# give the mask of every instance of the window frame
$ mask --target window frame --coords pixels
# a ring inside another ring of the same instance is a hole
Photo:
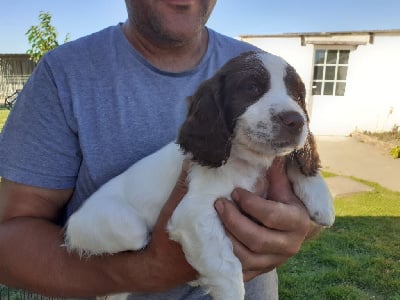
[[[328,96],[341,97],[345,96],[347,84],[347,79],[352,48],[350,47],[330,46],[323,46],[319,47],[315,47],[313,54],[313,64],[312,87],[312,96]],[[335,63],[327,63],[328,55],[329,51],[336,51],[336,59]],[[347,63],[340,63],[340,52],[347,51],[348,52]],[[323,63],[317,63],[316,60],[318,51],[324,51],[324,59]],[[326,77],[327,73],[326,72],[327,68],[331,68],[334,67],[334,73],[333,79],[327,79]],[[338,73],[341,66],[346,68],[344,75],[345,79],[338,79]],[[316,73],[317,67],[322,67],[322,76],[318,80],[316,76],[317,72]],[[343,93],[338,93],[338,84],[345,85],[342,87]],[[320,88],[317,88],[317,84],[320,84]],[[330,86],[329,90],[326,89]]]

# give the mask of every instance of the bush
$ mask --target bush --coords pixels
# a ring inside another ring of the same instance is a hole
[[[394,147],[390,150],[390,152],[394,159],[400,158],[400,146],[396,146]]]

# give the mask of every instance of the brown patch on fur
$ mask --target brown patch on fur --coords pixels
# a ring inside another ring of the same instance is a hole
[[[211,78],[202,83],[193,96],[189,97],[189,109],[187,117],[180,130],[177,142],[181,147],[185,153],[192,153],[193,160],[204,166],[214,167],[218,167],[224,164],[230,155],[231,147],[231,140],[233,137],[235,124],[238,117],[243,114],[247,107],[257,101],[262,95],[266,93],[270,86],[269,74],[259,59],[255,56],[255,52],[247,52],[230,60]]]
[[[189,109],[187,118],[181,127],[177,142],[185,153],[191,153],[193,157],[192,160],[211,167],[218,167],[228,158],[231,147],[230,139],[232,135],[233,130],[232,126],[228,123],[223,113],[223,104],[219,99],[221,98],[218,83],[222,78],[217,79],[219,80],[214,79],[207,81],[202,84],[194,95],[188,98],[189,104]]]
[[[307,176],[315,176],[320,168],[320,161],[318,153],[316,147],[316,143],[313,135],[309,133],[307,137],[306,143],[302,149],[296,150],[292,153],[288,155],[289,160],[296,163],[299,167],[302,173]],[[307,122],[308,131],[310,132],[309,128],[309,117],[306,108],[305,99],[306,93],[304,84],[294,68],[288,64],[287,69],[286,68],[287,73],[284,79],[286,87],[290,95],[300,106],[303,110],[306,116]]]
[[[300,77],[296,71],[292,66],[288,65],[286,69],[286,75],[284,79],[285,84],[288,92],[291,97],[298,103],[305,113],[307,118],[307,122],[309,122],[309,119],[308,114],[306,109],[305,100],[306,92],[304,84]]]
[[[316,148],[316,143],[313,135],[310,132],[303,148],[296,150],[287,156],[290,161],[297,164],[301,172],[306,176],[315,176],[321,166],[320,161],[319,155]]]

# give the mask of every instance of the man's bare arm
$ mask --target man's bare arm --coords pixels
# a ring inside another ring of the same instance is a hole
[[[186,261],[179,245],[169,239],[164,226],[182,196],[184,180],[180,180],[177,186],[166,205],[154,232],[152,241],[144,251],[128,252],[110,256],[93,257],[81,259],[78,255],[69,253],[61,246],[63,242],[63,229],[54,224],[62,207],[68,202],[73,190],[49,190],[19,184],[3,179],[0,190],[0,282],[7,285],[32,291],[43,295],[63,297],[86,297],[131,291],[140,291],[149,292],[164,291],[183,283],[195,279],[196,273]],[[171,263],[175,272],[171,274]]]

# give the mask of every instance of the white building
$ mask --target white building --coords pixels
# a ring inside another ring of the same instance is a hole
[[[348,135],[355,130],[366,130],[374,132],[389,131],[400,124],[400,30],[386,30],[382,31],[315,33],[306,33],[275,35],[251,35],[241,36],[240,39],[255,45],[264,50],[283,57],[296,69],[304,81],[307,89],[307,103],[311,121],[311,131],[317,135]]]

